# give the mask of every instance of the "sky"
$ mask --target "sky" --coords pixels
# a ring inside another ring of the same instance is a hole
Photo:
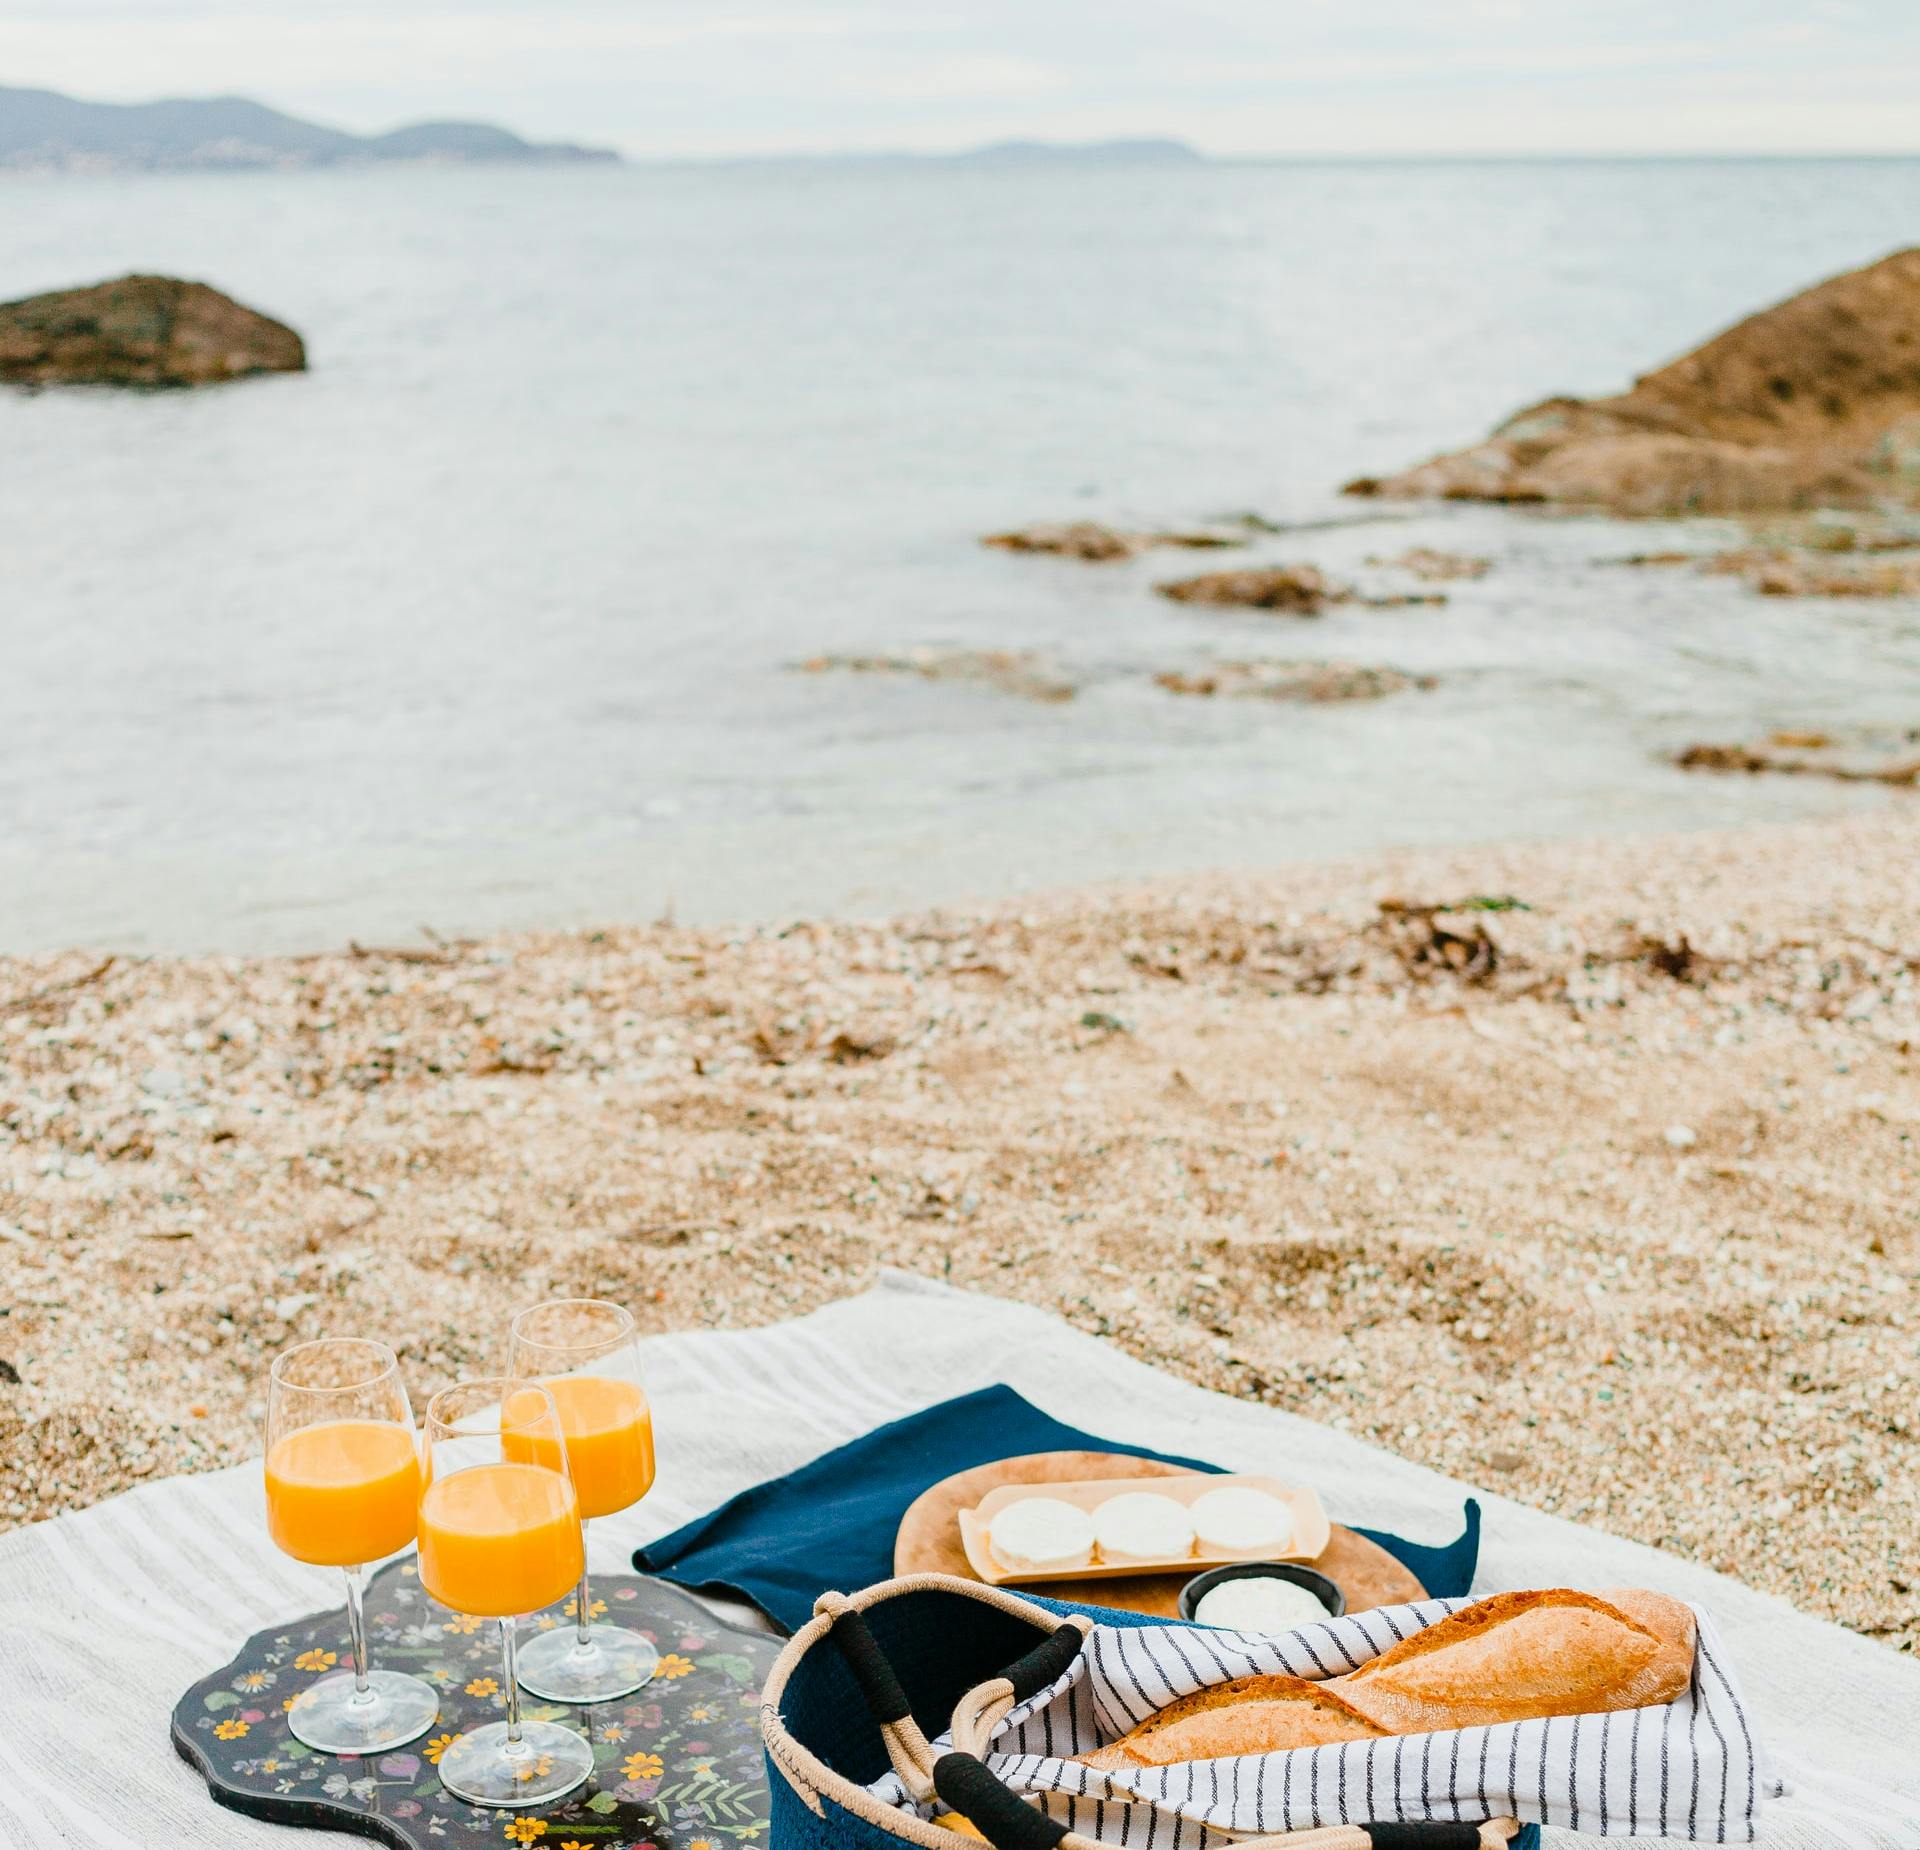
[[[1220,155],[1920,152],[1920,0],[1335,0],[724,0],[0,0],[0,82],[45,86],[107,101],[236,92],[345,127],[372,131],[431,116],[493,119],[534,137],[606,142],[636,157],[956,148],[1011,136],[1061,140],[1168,134]]]

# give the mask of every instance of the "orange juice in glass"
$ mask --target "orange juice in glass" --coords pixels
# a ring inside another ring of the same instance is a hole
[[[603,1300],[569,1299],[546,1302],[517,1315],[510,1328],[508,1374],[539,1383],[554,1399],[583,1519],[607,1517],[634,1506],[652,1486],[655,1470],[652,1418],[641,1377],[636,1324],[624,1307]],[[585,1704],[612,1699],[640,1688],[653,1677],[660,1658],[653,1642],[626,1627],[594,1622],[590,1583],[584,1565],[574,1592],[574,1626],[534,1637],[520,1654],[519,1673],[525,1689],[550,1700]]]
[[[442,1782],[455,1796],[480,1805],[519,1807],[547,1803],[580,1785],[592,1772],[592,1749],[580,1733],[550,1721],[521,1721],[516,1666],[516,1618],[560,1600],[583,1573],[584,1555],[579,1506],[557,1408],[550,1394],[537,1384],[501,1378],[458,1385],[435,1396],[428,1409],[424,1484],[418,1506],[419,1574],[430,1596],[457,1612],[499,1620],[506,1720],[472,1730],[443,1751],[438,1767]]]
[[[344,1569],[347,1587],[346,1630],[353,1667],[299,1689],[288,1712],[288,1728],[303,1744],[325,1753],[358,1755],[383,1752],[425,1733],[438,1715],[438,1695],[420,1678],[369,1668],[360,1585],[361,1568],[409,1545],[414,1539],[419,1472],[411,1410],[392,1349],[358,1339],[325,1339],[296,1346],[276,1358],[269,1375],[265,1484],[268,1531],[280,1550],[305,1563]]]

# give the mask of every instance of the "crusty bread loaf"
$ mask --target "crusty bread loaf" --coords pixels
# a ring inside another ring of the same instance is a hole
[[[1083,1757],[1087,1765],[1109,1769],[1297,1748],[1342,1741],[1649,1706],[1674,1700],[1690,1682],[1694,1651],[1694,1616],[1684,1604],[1647,1591],[1625,1590],[1598,1596],[1567,1589],[1497,1594],[1428,1627],[1350,1673],[1320,1682],[1280,1676],[1239,1678],[1181,1698],[1114,1743]]]
[[[1387,1733],[1404,1734],[1528,1719],[1642,1707],[1671,1700],[1687,1684],[1692,1662],[1692,1617],[1686,1606],[1651,1595],[1637,1596],[1646,1624],[1613,1599],[1558,1589],[1495,1595],[1425,1629],[1336,1682],[1343,1698]]]
[[[1649,1692],[1636,1701],[1617,1703],[1615,1707],[1643,1707],[1670,1702],[1687,1689],[1692,1681],[1695,1657],[1696,1628],[1693,1610],[1681,1601],[1644,1589],[1606,1589],[1598,1596],[1656,1635],[1660,1645],[1644,1672],[1644,1686]]]
[[[1087,1765],[1105,1769],[1169,1764],[1185,1760],[1240,1754],[1255,1754],[1376,1737],[1386,1733],[1348,1706],[1325,1684],[1288,1676],[1249,1676],[1204,1689],[1177,1700],[1118,1741],[1082,1757]]]

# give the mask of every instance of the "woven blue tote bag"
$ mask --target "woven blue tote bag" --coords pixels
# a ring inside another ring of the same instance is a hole
[[[1030,1701],[1065,1678],[1091,1639],[1168,1623],[1134,1614],[1027,1599],[971,1581],[924,1574],[886,1581],[850,1597],[823,1595],[814,1618],[789,1641],[766,1683],[761,1717],[772,1793],[772,1850],[893,1850],[903,1842],[934,1850],[969,1850],[983,1837],[998,1850],[1226,1850],[1537,1850],[1537,1830],[1512,1820],[1331,1823],[1293,1832],[1235,1833],[1174,1819],[1151,1807],[1022,1796],[1004,1784],[985,1761],[981,1715]],[[971,1834],[934,1821],[953,1814],[969,1822]]]

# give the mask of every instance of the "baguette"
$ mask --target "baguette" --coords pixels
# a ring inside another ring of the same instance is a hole
[[[1104,1770],[1163,1765],[1186,1760],[1242,1754],[1259,1754],[1383,1736],[1386,1732],[1345,1703],[1327,1685],[1290,1676],[1256,1676],[1235,1679],[1182,1697],[1119,1740],[1082,1757],[1084,1764]]]
[[[1611,1598],[1561,1589],[1497,1595],[1444,1619],[1336,1681],[1344,1699],[1387,1733],[1404,1734],[1548,1717],[1636,1708],[1672,1700],[1688,1684],[1692,1659],[1692,1615],[1684,1605],[1649,1594],[1624,1596],[1640,1609],[1637,1618]]]
[[[1118,1740],[1083,1757],[1084,1764],[1108,1770],[1559,1716],[1639,1708],[1673,1701],[1690,1683],[1694,1651],[1694,1616],[1684,1604],[1650,1592],[1623,1589],[1600,1596],[1564,1589],[1497,1594],[1422,1630],[1353,1672],[1321,1682],[1283,1676],[1245,1676],[1181,1698]]]

